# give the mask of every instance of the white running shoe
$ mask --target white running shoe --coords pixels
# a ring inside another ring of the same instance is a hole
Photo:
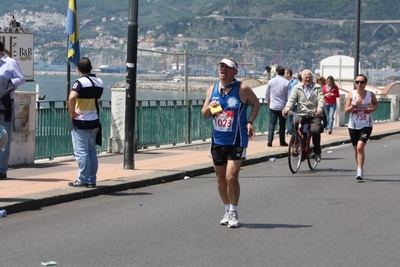
[[[361,170],[357,171],[356,181],[357,180],[362,181],[363,179],[363,170]]]
[[[222,220],[220,221],[220,225],[228,225],[229,221],[229,210],[226,210],[224,215],[223,216]]]
[[[238,216],[237,212],[231,211],[229,213],[229,218],[228,227],[231,228],[235,228],[239,227]]]

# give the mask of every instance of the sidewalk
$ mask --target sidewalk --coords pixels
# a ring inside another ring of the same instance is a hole
[[[212,162],[208,156],[209,142],[201,142],[192,144],[141,150],[134,156],[135,170],[123,170],[124,155],[103,155],[99,157],[99,168],[96,188],[75,188],[67,186],[68,182],[76,180],[77,170],[77,164],[72,157],[50,161],[44,160],[38,161],[34,164],[10,169],[7,174],[9,178],[0,181],[0,209],[5,209],[9,214],[80,199],[118,191],[136,188],[163,183],[182,179],[186,176],[191,177],[214,172]],[[271,157],[286,157],[288,148],[278,146],[280,140],[276,134],[272,147],[267,147],[267,135],[259,135],[250,141],[244,166],[266,161]],[[337,145],[350,142],[347,127],[335,127],[331,136],[325,132],[321,134],[321,143],[322,147]],[[371,139],[376,139],[388,135],[400,133],[400,121],[375,123]],[[322,165],[326,149],[322,149]],[[289,143],[289,136],[285,140]]]

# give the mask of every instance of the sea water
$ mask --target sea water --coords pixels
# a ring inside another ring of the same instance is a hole
[[[19,91],[24,91],[35,92],[38,85],[39,89],[39,96],[45,95],[45,100],[50,101],[67,101],[67,74],[60,75],[58,74],[52,75],[34,74],[34,81],[27,82],[18,88]],[[184,92],[182,91],[145,90],[137,90],[137,100],[184,100]],[[110,86],[118,82],[122,82],[126,80],[126,76],[98,76],[103,80],[104,86],[104,91],[101,100],[111,100],[111,91]],[[188,92],[188,99],[205,99],[205,93],[199,92]],[[79,76],[71,73],[70,86],[72,86],[73,82],[80,77]],[[160,87],[162,87],[162,82],[160,82]]]

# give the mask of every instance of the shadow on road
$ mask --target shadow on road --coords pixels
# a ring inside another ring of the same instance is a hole
[[[291,229],[298,228],[308,228],[313,226],[311,225],[302,225],[284,224],[275,224],[259,223],[247,224],[241,223],[241,227],[245,228],[260,229],[266,229],[283,228],[287,228]]]

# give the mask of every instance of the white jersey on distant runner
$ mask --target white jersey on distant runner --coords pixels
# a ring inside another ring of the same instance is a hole
[[[362,104],[360,105],[356,108],[354,110],[350,115],[349,119],[348,128],[357,130],[361,129],[365,127],[371,127],[373,126],[373,122],[372,113],[367,112],[367,108],[373,106],[371,96],[371,92],[367,90],[366,91],[366,96],[364,100],[362,100]],[[358,99],[358,95],[356,90],[353,90],[353,95],[352,104],[354,104]]]

